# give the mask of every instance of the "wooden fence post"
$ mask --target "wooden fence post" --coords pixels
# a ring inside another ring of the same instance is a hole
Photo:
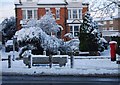
[[[57,55],[60,55],[60,51],[57,51]]]
[[[73,52],[72,52],[70,57],[71,67],[72,68],[73,68],[74,62]]]
[[[43,51],[43,55],[46,55],[46,51]]]
[[[50,53],[49,58],[49,67],[52,68],[52,55]]]
[[[30,54],[28,57],[28,61],[29,63],[28,68],[31,68],[32,66],[32,56]]]
[[[11,55],[8,55],[8,68],[11,68]]]

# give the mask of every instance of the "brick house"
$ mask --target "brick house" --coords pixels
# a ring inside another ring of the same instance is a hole
[[[96,18],[95,21],[97,21],[100,26],[99,25],[99,29],[102,31],[107,30],[113,30],[113,18],[109,17],[105,17],[107,18]]]
[[[21,29],[21,25],[24,24],[25,24],[26,21],[32,18],[33,19],[40,19],[46,12],[51,11],[51,12],[56,20],[57,23],[61,31],[59,34],[60,34],[60,38],[65,39],[67,39],[64,36],[65,34],[71,32],[75,38],[76,36],[77,38],[78,34],[80,25],[81,24],[83,15],[88,11],[88,4],[86,3],[82,3],[82,1],[80,0],[66,0],[68,1],[64,0],[16,0],[15,3],[15,10],[17,25],[17,29],[19,30]]]
[[[103,19],[100,18],[96,19],[95,19],[99,24],[99,28],[102,33],[103,37],[108,41],[110,41],[110,37],[113,36],[117,36],[119,34],[120,30],[120,23],[119,25],[120,21],[120,18],[117,14],[115,17],[114,15],[111,19],[111,17],[107,17]]]

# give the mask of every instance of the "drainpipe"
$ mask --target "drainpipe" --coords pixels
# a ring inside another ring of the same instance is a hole
[[[67,6],[66,8],[67,3],[66,0],[64,0],[65,2],[65,22],[64,20],[65,26],[65,33],[67,33],[67,26],[66,28],[67,24],[66,26],[66,20],[67,20],[66,16]],[[66,38],[65,41],[67,40]]]

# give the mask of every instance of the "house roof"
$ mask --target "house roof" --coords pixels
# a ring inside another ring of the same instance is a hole
[[[38,4],[43,5],[48,5],[51,4],[49,5],[54,4],[62,4],[60,5],[66,4],[65,0],[39,0],[38,3]]]
[[[106,17],[104,18],[94,18],[94,21],[107,21],[112,20],[114,19],[110,17]]]
[[[65,0],[68,2],[82,2],[82,0]]]
[[[113,18],[116,18],[114,19],[120,18],[120,14],[115,15]]]
[[[82,3],[80,2],[68,2],[67,8],[68,7],[73,7],[71,8],[76,7],[82,7]]]

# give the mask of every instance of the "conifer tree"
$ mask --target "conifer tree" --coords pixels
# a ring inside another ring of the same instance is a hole
[[[100,52],[104,51],[104,49],[101,39],[101,34],[98,28],[98,26],[97,22],[93,21],[92,16],[91,18],[90,13],[86,13],[83,19],[83,22],[80,28],[80,36],[79,34],[80,46],[79,47],[80,51],[89,51],[87,52],[94,51],[102,51]]]

